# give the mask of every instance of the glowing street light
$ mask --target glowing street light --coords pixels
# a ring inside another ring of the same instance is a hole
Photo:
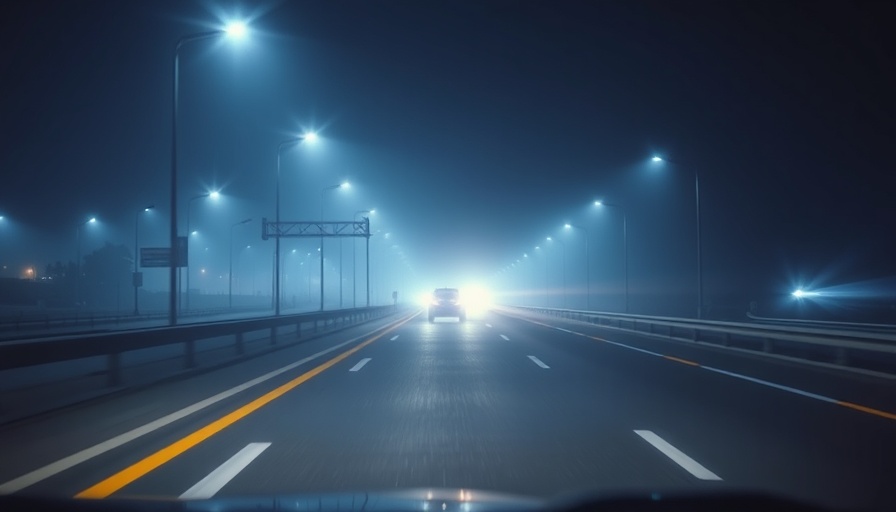
[[[252,218],[248,218],[232,224],[230,228],[229,247],[229,260],[228,283],[228,308],[232,310],[232,295],[233,273],[233,229],[237,226],[247,224],[252,221]]]
[[[699,176],[696,170],[694,172],[695,195],[696,215],[697,243],[696,251],[697,251],[696,259],[697,269],[697,318],[702,319],[703,302],[702,299],[702,278],[701,249],[701,229],[700,206]],[[652,156],[651,161],[655,163],[668,163],[673,164],[676,163],[658,156]]]
[[[177,166],[177,130],[179,99],[179,58],[180,50],[185,44],[202,40],[224,36],[233,39],[241,39],[245,37],[247,32],[246,25],[242,22],[234,21],[221,29],[188,35],[179,39],[175,46],[173,59],[172,102],[172,140],[170,186],[170,221],[169,278],[169,324],[174,326],[177,322],[177,294],[178,286],[177,282],[179,263],[176,258],[176,250],[178,242],[177,213],[177,185],[178,181]]]
[[[594,207],[605,207],[617,208],[621,210],[623,217],[623,234],[624,256],[624,270],[625,292],[625,303],[624,312],[628,314],[629,306],[629,288],[628,265],[627,225],[627,217],[625,209],[621,206],[617,204],[603,202],[597,199],[594,203]]]
[[[134,270],[133,275],[134,299],[134,309],[133,313],[135,316],[139,314],[138,307],[138,290],[141,285],[142,287],[142,275],[139,271],[138,263],[139,259],[138,250],[139,252],[138,243],[139,221],[140,213],[145,213],[155,208],[155,205],[149,205],[135,213],[135,233],[134,256]]]
[[[324,268],[323,239],[324,198],[325,192],[329,190],[342,189],[350,188],[350,184],[347,180],[340,183],[321,188],[320,208],[321,212],[320,214],[321,224],[320,249],[321,254],[320,257],[320,311],[324,311]],[[341,293],[342,285],[340,276],[340,295]],[[341,273],[341,260],[340,258],[340,275]]]
[[[586,228],[568,223],[563,226],[565,230],[576,229],[581,230],[585,235],[585,256],[586,278],[586,309],[590,310],[590,266],[589,243],[589,233]]]
[[[196,200],[206,198],[216,201],[220,199],[220,192],[216,190],[205,193],[196,195],[188,200],[187,208],[186,223],[187,232],[191,236],[187,238],[187,261],[183,262],[187,272],[186,285],[186,299],[185,310],[189,310],[190,304],[190,279],[189,258],[190,260],[189,242],[190,238],[197,235],[199,231],[190,231],[190,224],[191,204]]]
[[[546,237],[546,241],[551,242],[557,242],[561,247],[561,258],[562,276],[562,280],[563,300],[562,307],[565,308],[567,303],[566,271],[565,262],[565,245],[560,239],[554,240],[551,236]]]
[[[353,261],[352,269],[353,289],[353,308],[356,308],[356,244],[353,238],[353,253],[352,257]],[[367,266],[366,277],[366,281],[367,301],[366,306],[370,307],[369,298],[369,285],[370,281],[369,276],[369,238],[366,238],[367,246],[367,251],[366,262]],[[373,215],[377,212],[374,208],[369,210],[359,210],[354,213],[353,220],[357,222],[357,215],[366,213],[369,215]],[[368,220],[368,231],[369,229],[369,218]]]
[[[302,135],[281,141],[278,146],[277,151],[276,197],[275,198],[275,221],[279,227],[280,217],[280,187],[281,165],[281,155],[283,148],[291,145],[298,144],[304,141],[312,143],[318,140],[317,133],[310,132]],[[274,280],[275,285],[274,296],[274,301],[275,317],[280,315],[280,244],[279,232],[275,237]]]
[[[235,38],[239,39],[245,37],[248,32],[248,29],[245,23],[241,21],[233,21],[226,26],[224,30],[227,36],[231,38]]]
[[[75,281],[75,300],[80,307],[80,292],[81,270],[81,229],[88,224],[94,224],[98,221],[95,217],[91,217],[84,222],[79,224],[76,231],[77,235],[77,246],[76,269],[77,273]]]

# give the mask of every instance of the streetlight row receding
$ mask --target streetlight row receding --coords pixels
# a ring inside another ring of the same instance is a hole
[[[188,43],[225,35],[233,39],[240,39],[246,36],[248,29],[243,21],[233,21],[221,29],[187,35],[178,40],[175,45],[173,59],[172,92],[172,139],[170,185],[170,199],[169,276],[169,324],[174,326],[177,322],[177,274],[176,270],[180,268],[180,263],[177,259],[176,250],[178,243],[177,208],[177,185],[178,181],[177,164],[177,132],[179,97],[179,56],[181,48]]]

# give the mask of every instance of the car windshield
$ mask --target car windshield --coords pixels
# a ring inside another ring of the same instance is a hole
[[[2,497],[164,500],[409,491],[414,510],[468,510],[494,493],[542,504],[565,497],[712,497],[742,504],[762,495],[840,510],[893,510],[896,473],[896,113],[896,2],[880,0],[89,0],[9,0],[0,24],[0,510],[14,505]],[[346,502],[308,498],[280,502],[339,508]]]

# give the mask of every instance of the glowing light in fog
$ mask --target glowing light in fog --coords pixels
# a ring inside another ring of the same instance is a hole
[[[229,37],[238,39],[244,37],[247,33],[248,29],[245,23],[240,21],[235,21],[230,23],[226,26],[225,31]]]

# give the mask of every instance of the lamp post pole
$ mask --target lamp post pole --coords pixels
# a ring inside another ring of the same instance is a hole
[[[232,296],[233,274],[233,231],[234,227],[252,222],[250,217],[239,222],[233,223],[230,228],[229,245],[229,260],[228,283],[228,309],[232,309]]]
[[[134,309],[133,313],[136,317],[139,313],[138,306],[138,294],[139,284],[138,279],[139,268],[138,263],[139,259],[138,252],[138,241],[139,219],[140,212],[147,212],[155,207],[154,205],[150,205],[136,212],[135,217],[135,233],[134,256],[134,272],[133,276],[134,298]]]
[[[246,27],[241,23],[233,23],[225,29],[197,33],[183,37],[177,41],[174,51],[173,64],[172,99],[172,139],[170,185],[170,224],[169,283],[169,325],[177,325],[177,271],[181,263],[177,260],[177,245],[178,241],[177,218],[177,129],[179,98],[178,94],[179,84],[179,54],[182,47],[188,43],[220,36],[225,34],[240,37],[246,33]]]
[[[696,253],[697,275],[697,318],[701,320],[703,316],[702,283],[702,267],[701,258],[702,254],[701,245],[701,226],[699,175],[695,169],[694,171],[695,201],[696,223]],[[655,155],[652,159],[653,162],[666,162],[677,165],[677,162],[665,159]]]

